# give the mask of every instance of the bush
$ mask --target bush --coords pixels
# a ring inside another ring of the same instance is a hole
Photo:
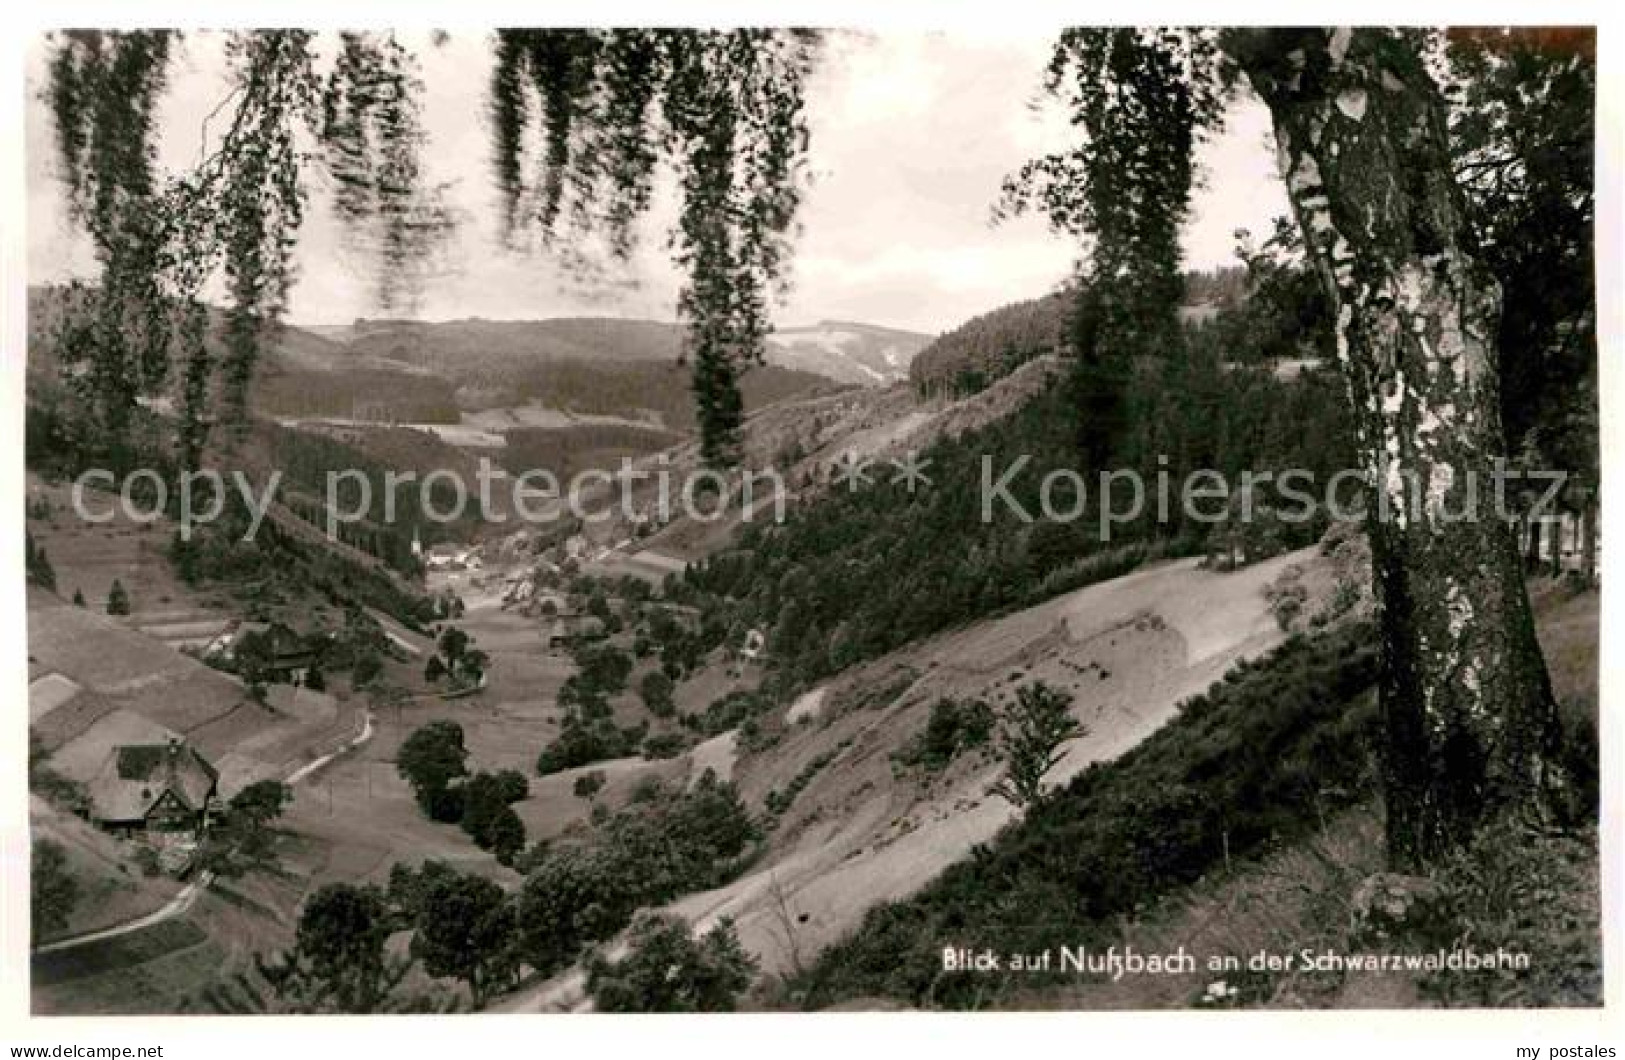
[[[674,758],[693,745],[692,741],[681,732],[669,732],[652,734],[645,739],[642,745],[641,752],[646,759],[657,760]]]
[[[573,794],[579,798],[590,799],[594,798],[605,786],[606,778],[604,773],[598,769],[579,775],[575,780],[572,787]]]
[[[1589,827],[1575,834],[1540,833],[1511,820],[1500,820],[1485,828],[1469,845],[1449,856],[1437,876],[1450,900],[1452,919],[1443,932],[1453,939],[1466,939],[1481,953],[1499,949],[1529,955],[1529,969],[1501,969],[1469,975],[1430,976],[1420,983],[1425,997],[1455,1007],[1593,1007],[1603,1002],[1603,965],[1597,833]]]
[[[756,962],[742,949],[730,920],[725,920],[699,939],[694,937],[687,923],[676,917],[652,914],[639,917],[629,932],[627,956],[614,963],[597,954],[588,963],[586,988],[599,1012],[733,1012],[740,996],[751,983]]]
[[[963,751],[983,746],[988,742],[995,721],[992,709],[982,700],[959,701],[943,697],[933,706],[926,727],[893,756],[904,768],[919,768],[928,773],[936,773],[944,769]]]
[[[684,723],[708,736],[714,736],[738,727],[766,709],[768,703],[755,692],[741,689],[729,693],[709,706],[702,714],[685,716]]]
[[[544,776],[597,762],[632,755],[644,736],[645,731],[641,726],[623,730],[606,718],[586,720],[577,712],[567,714],[559,736],[538,756],[537,773]]]
[[[1304,570],[1299,564],[1292,564],[1285,568],[1278,577],[1264,588],[1263,594],[1272,615],[1283,632],[1290,630],[1294,622],[1301,616],[1308,599],[1308,592],[1302,581]]]
[[[676,710],[673,698],[674,683],[663,671],[655,670],[645,675],[639,685],[640,696],[651,713],[658,718],[670,718]]]

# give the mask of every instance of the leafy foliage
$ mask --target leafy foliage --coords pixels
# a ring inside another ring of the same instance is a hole
[[[444,679],[449,679],[452,692],[481,687],[489,660],[487,653],[475,647],[473,639],[459,627],[448,625],[442,629],[436,645],[438,650],[425,663],[424,680],[432,684]]]
[[[280,817],[293,798],[292,790],[285,784],[279,781],[267,779],[252,783],[231,797],[227,804],[229,812],[256,826],[263,826]]]
[[[231,91],[209,118],[230,107],[229,120],[193,169],[168,177],[155,172],[154,117],[180,34],[168,31],[73,30],[54,35],[46,93],[72,214],[93,240],[101,270],[97,285],[76,287],[76,310],[63,316],[57,345],[82,398],[98,413],[107,444],[122,445],[139,397],[153,394],[170,378],[172,362],[181,365],[179,458],[183,467],[197,467],[216,412],[240,429],[256,361],[280,321],[292,277],[292,251],[305,209],[304,168],[319,165],[336,184],[338,215],[357,231],[376,225],[384,259],[382,297],[394,297],[396,281],[446,233],[447,219],[422,187],[415,154],[421,137],[410,57],[386,34],[344,33],[332,69],[320,70],[313,34],[298,29],[231,32],[225,48]],[[200,299],[207,284],[216,279],[228,293],[223,354],[216,359],[206,343],[207,313]],[[312,157],[299,145],[302,132],[321,148]]]
[[[396,754],[397,771],[411,786],[421,811],[436,822],[458,823],[480,848],[492,851],[500,863],[510,865],[525,845],[525,829],[511,804],[528,796],[528,784],[522,775],[513,770],[469,772],[462,726],[451,720],[438,720],[424,725],[409,735]]]
[[[216,816],[204,838],[198,857],[198,865],[222,876],[237,876],[252,868],[268,866],[274,862],[274,840],[270,826],[293,800],[293,790],[279,780],[267,779],[248,785],[228,800],[223,812]]]
[[[996,737],[998,752],[1005,764],[1005,773],[990,791],[1019,808],[1031,807],[1044,795],[1043,777],[1060,760],[1062,743],[1083,737],[1088,732],[1070,715],[1071,695],[1039,681],[1018,687],[1015,701],[999,716]]]
[[[707,771],[691,791],[676,793],[655,790],[605,821],[585,844],[546,851],[530,869],[519,897],[520,946],[527,962],[546,974],[574,960],[584,945],[608,939],[627,924],[636,908],[661,904],[687,892],[721,885],[742,869],[744,852],[759,833],[734,788]]]
[[[79,886],[68,872],[65,851],[59,843],[48,839],[35,839],[31,849],[30,882],[30,923],[35,940],[64,930],[80,896]]]
[[[740,372],[764,358],[769,297],[782,283],[792,226],[801,199],[800,158],[805,148],[804,81],[812,64],[814,37],[806,32],[754,29],[720,31],[623,29],[619,30],[500,30],[490,96],[497,180],[505,196],[510,230],[535,224],[546,246],[580,247],[587,232],[601,232],[611,258],[626,259],[635,243],[635,222],[650,206],[654,168],[662,159],[674,166],[683,203],[672,246],[688,278],[679,296],[679,311],[686,322],[703,455],[713,464],[737,461],[742,410]],[[533,117],[541,125],[543,149],[535,177],[527,179],[523,133]],[[582,273],[590,264],[579,251],[565,259]]]
[[[1594,138],[1596,87],[1595,35],[1593,30],[1524,28],[1511,30],[1460,28],[1446,33],[1444,94],[1450,103],[1450,141],[1456,175],[1481,255],[1502,285],[1503,301],[1498,337],[1501,413],[1509,453],[1533,445],[1550,464],[1572,472],[1587,486],[1597,487]]]
[[[483,849],[491,850],[501,864],[509,865],[524,846],[525,828],[510,804],[525,797],[528,786],[522,776],[512,771],[504,771],[498,774],[479,772],[465,780],[460,790],[461,827]]]
[[[403,963],[390,960],[384,949],[391,925],[384,896],[376,887],[336,883],[324,885],[306,902],[299,919],[294,946],[278,959],[258,961],[259,968],[278,995],[299,1011],[315,1012],[368,1013],[380,1010],[407,969]]]
[[[597,953],[588,963],[586,988],[599,1012],[733,1012],[739,995],[750,985],[755,963],[740,945],[730,921],[725,920],[697,939],[683,920],[673,917],[650,914],[637,918],[628,935],[628,955],[614,962]]]
[[[459,874],[449,870],[427,881],[418,897],[415,930],[411,944],[412,955],[421,960],[430,976],[459,978],[468,984],[477,1008],[493,988],[511,985],[519,967],[513,946],[515,927],[514,909],[501,886],[476,874]]]
[[[63,32],[50,59],[46,97],[55,119],[56,144],[71,214],[95,244],[103,271],[96,289],[77,289],[84,310],[62,318],[58,343],[64,365],[72,366],[76,390],[97,415],[108,437],[122,440],[138,395],[159,386],[168,375],[172,322],[159,262],[169,235],[162,222],[161,191],[154,173],[155,149],[151,141],[157,102],[167,82],[166,69],[175,35],[167,30],[121,33]]]
[[[1089,241],[1089,259],[1079,283],[1071,328],[1081,456],[1086,469],[1106,468],[1113,444],[1130,411],[1122,397],[1134,359],[1171,349],[1179,340],[1177,311],[1183,296],[1178,237],[1187,212],[1193,175],[1192,151],[1198,131],[1218,123],[1223,98],[1220,85],[1204,75],[1213,62],[1214,46],[1208,35],[1169,28],[1072,28],[1061,32],[1046,72],[1045,89],[1067,107],[1080,138],[1074,147],[1028,163],[1005,184],[1004,208],[1013,213],[1040,207],[1055,229]]]
[[[925,728],[909,741],[893,758],[905,768],[917,768],[929,773],[941,772],[962,752],[986,745],[991,735],[996,721],[992,710],[983,700],[957,700],[944,697],[933,705]]]
[[[454,721],[441,720],[432,722],[416,730],[404,741],[396,755],[397,772],[411,785],[416,799],[423,812],[434,819],[455,821],[461,817],[461,799],[452,796],[452,782],[467,775],[466,758],[467,754],[462,727]]]
[[[622,728],[606,717],[587,719],[573,710],[564,717],[558,737],[539,754],[536,767],[538,774],[544,776],[600,761],[627,756],[635,752],[645,733],[642,727]]]
[[[675,711],[673,696],[674,685],[670,677],[660,670],[653,670],[646,674],[639,683],[639,694],[648,710],[656,717],[663,718],[670,717]]]

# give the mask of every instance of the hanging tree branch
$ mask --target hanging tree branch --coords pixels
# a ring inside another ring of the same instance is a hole
[[[674,170],[683,201],[670,245],[688,278],[680,295],[705,460],[719,466],[738,461],[742,412],[738,375],[765,355],[770,301],[782,292],[804,181],[801,163],[807,147],[804,86],[815,56],[816,37],[807,31],[748,29],[721,31],[637,30],[500,30],[491,89],[494,167],[510,234],[532,228],[571,270],[593,267],[580,250],[594,235],[604,241],[609,259],[625,261],[636,246],[636,223],[651,205],[654,173],[662,161]],[[534,120],[540,126],[541,148],[536,159],[525,158],[525,132]]]
[[[389,35],[343,34],[331,72],[321,73],[314,33],[294,30],[232,32],[226,40],[226,64],[233,88],[210,119],[229,108],[228,127],[189,171],[161,177],[156,171],[153,116],[178,33],[69,31],[56,39],[44,98],[52,113],[71,217],[91,236],[102,269],[97,284],[74,291],[57,340],[66,375],[101,417],[103,434],[115,448],[124,444],[137,400],[156,393],[180,363],[178,454],[183,467],[197,466],[216,411],[239,432],[246,425],[249,389],[260,354],[280,321],[293,279],[293,249],[305,209],[310,167],[323,168],[334,182],[337,213],[353,237],[369,241],[379,257],[379,301],[387,306],[402,296],[409,270],[450,228],[450,219],[424,184],[418,159],[422,138],[417,100],[422,91],[409,55]],[[207,285],[218,279],[228,298],[216,353],[203,295]]]
[[[1086,466],[1103,470],[1110,461],[1112,439],[1121,435],[1126,415],[1120,394],[1137,358],[1164,355],[1179,342],[1178,308],[1183,296],[1179,242],[1194,179],[1193,149],[1198,135],[1219,125],[1225,87],[1216,72],[1213,36],[1205,31],[1162,28],[1073,28],[1060,34],[1045,74],[1044,91],[1067,107],[1079,140],[1070,148],[1029,162],[1005,181],[996,220],[1035,209],[1045,214],[1054,230],[1078,239],[1082,253],[1071,329],[1081,454]]]

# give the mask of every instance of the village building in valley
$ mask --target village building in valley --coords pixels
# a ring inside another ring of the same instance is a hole
[[[196,839],[206,826],[217,792],[219,773],[194,747],[174,735],[163,743],[128,744],[112,747],[98,772],[88,784],[92,821],[108,831],[127,836],[142,835],[157,846]]]

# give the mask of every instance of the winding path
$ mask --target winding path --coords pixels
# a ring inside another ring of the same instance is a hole
[[[114,925],[51,942],[35,948],[33,954],[38,955],[61,951],[131,933],[169,920],[188,912],[214,879],[214,872],[204,871],[163,906],[154,911]],[[291,786],[301,782],[339,757],[360,747],[371,739],[374,731],[374,713],[364,709],[362,727],[358,734],[343,746],[296,769],[285,778],[284,783]]]

